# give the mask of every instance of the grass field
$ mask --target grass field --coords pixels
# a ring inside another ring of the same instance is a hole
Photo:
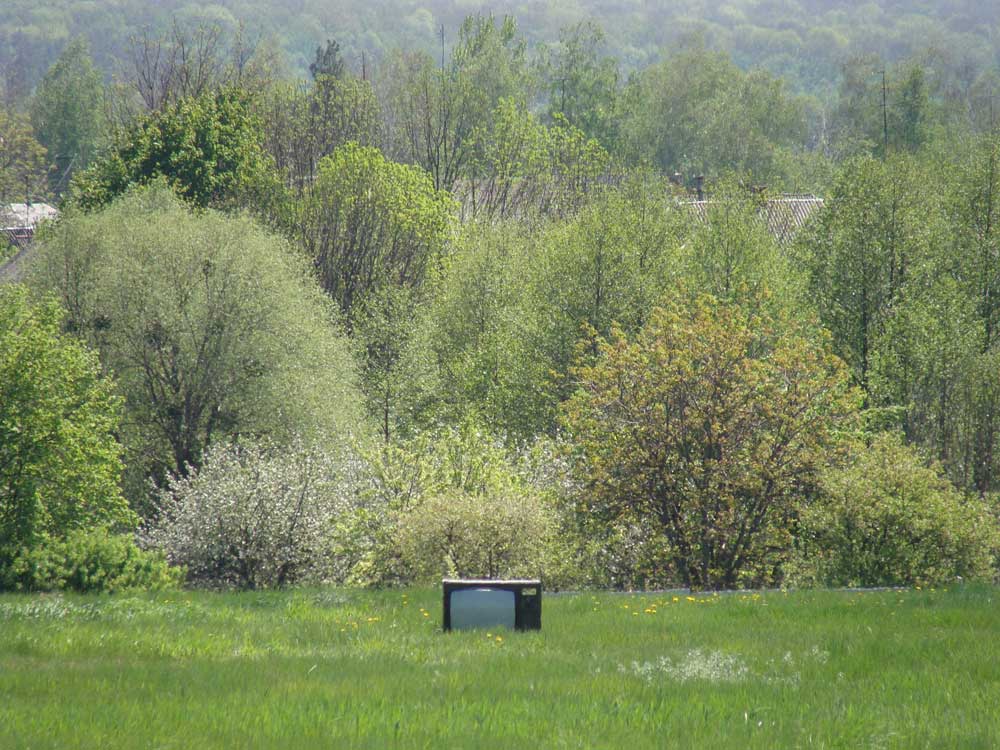
[[[720,595],[545,595],[541,633],[440,632],[440,593],[433,591],[307,591],[239,594],[181,593],[116,597],[0,596],[0,748],[244,748],[371,747],[375,748],[760,747],[995,748],[1000,740],[1000,589],[979,588],[947,591],[813,592]]]

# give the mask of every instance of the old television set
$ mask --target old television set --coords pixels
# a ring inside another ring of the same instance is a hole
[[[442,583],[443,593],[443,631],[483,628],[496,628],[505,627],[516,630],[537,630],[541,628],[541,605],[542,589],[540,580],[444,579]]]

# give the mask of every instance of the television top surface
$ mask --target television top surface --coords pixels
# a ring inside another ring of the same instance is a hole
[[[540,580],[524,579],[443,579],[441,584],[458,584],[470,586],[510,585],[521,586],[540,586]]]

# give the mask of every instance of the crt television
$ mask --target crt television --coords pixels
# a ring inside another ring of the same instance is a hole
[[[442,583],[443,593],[443,631],[477,628],[490,628],[505,627],[518,630],[537,630],[541,628],[541,582],[536,580],[443,579]]]

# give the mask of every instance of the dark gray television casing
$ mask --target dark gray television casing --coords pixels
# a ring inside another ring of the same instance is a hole
[[[442,583],[443,591],[443,631],[452,631],[451,599],[454,592],[461,591],[473,591],[482,589],[512,592],[514,599],[514,629],[519,630],[541,630],[541,607],[542,589],[540,580],[500,580],[478,579],[444,579]],[[498,620],[496,625],[503,625],[502,621]]]

